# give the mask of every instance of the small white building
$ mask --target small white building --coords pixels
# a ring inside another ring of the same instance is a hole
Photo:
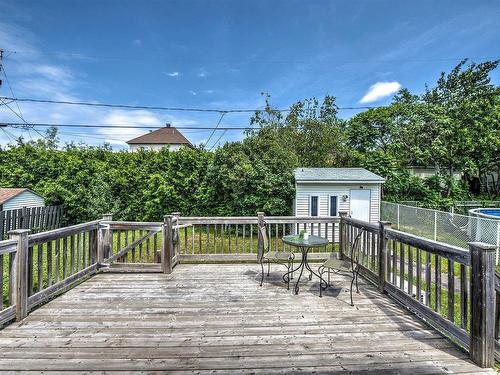
[[[167,123],[165,127],[161,128],[138,137],[126,142],[129,146],[129,150],[133,152],[142,149],[147,150],[158,151],[164,148],[167,148],[171,151],[176,151],[184,147],[194,148],[192,144],[187,140],[181,132]]]
[[[380,219],[380,206],[382,185],[385,179],[363,168],[296,168],[295,173],[295,180],[296,194],[294,202],[294,210],[295,216],[338,216],[339,211],[346,211],[351,217],[365,221],[376,222]]]
[[[25,207],[41,207],[45,206],[45,202],[43,197],[26,188],[0,188],[0,211],[4,211],[18,209]]]
[[[426,178],[432,177],[438,175],[438,171],[436,167],[432,167],[430,166],[426,167],[420,166],[409,166],[407,168],[411,175],[414,176],[425,179]],[[462,178],[462,173],[459,171],[454,170],[452,174],[454,179],[459,180]]]

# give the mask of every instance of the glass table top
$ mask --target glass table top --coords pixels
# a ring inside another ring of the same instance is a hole
[[[302,238],[299,238],[299,235],[287,235],[282,238],[283,242],[292,246],[307,247],[326,246],[329,242],[327,238],[319,237],[320,236],[309,235],[309,238],[306,240]]]

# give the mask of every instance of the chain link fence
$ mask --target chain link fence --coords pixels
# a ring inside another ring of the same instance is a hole
[[[402,231],[463,248],[468,250],[468,242],[474,241],[478,241],[496,245],[497,249],[496,256],[497,266],[499,262],[500,242],[500,220],[488,219],[428,209],[382,201],[381,204],[381,220],[387,221],[391,222],[393,227]]]

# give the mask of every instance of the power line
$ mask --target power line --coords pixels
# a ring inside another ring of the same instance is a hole
[[[208,139],[205,143],[205,145],[208,145],[209,142],[217,129],[221,122],[225,114],[226,113],[222,113],[217,124],[210,135]]]
[[[18,102],[14,101],[19,112],[18,113],[8,105],[13,101],[7,102],[0,98],[0,102],[4,105],[13,113],[22,120],[25,124],[25,128],[28,132],[28,136],[32,139],[30,131],[29,132],[30,127],[43,138],[45,138],[43,134],[42,134],[36,129],[28,124],[23,115]],[[0,69],[5,77],[8,86],[11,93],[12,97],[15,97],[12,86],[8,78],[5,68],[3,64],[3,50],[0,50]]]
[[[81,128],[110,128],[133,129],[160,129],[166,126],[145,126],[122,124],[67,124],[35,123],[31,123],[28,125],[35,127],[58,127]],[[200,127],[192,126],[177,126],[176,129],[199,130],[211,130],[215,129],[222,130],[245,130],[260,129],[257,127],[241,127],[233,126],[217,127],[219,128],[213,126],[209,127],[205,126]],[[21,127],[26,124],[21,123],[11,122],[1,122],[0,126],[4,126],[16,128],[17,127]]]
[[[0,99],[24,102],[51,104],[76,105],[81,106],[98,107],[109,108],[132,109],[158,110],[171,111],[196,112],[203,112],[224,114],[231,113],[253,113],[258,111],[262,112],[262,109],[225,109],[203,108],[179,107],[171,107],[147,105],[134,105],[122,104],[100,103],[96,103],[77,101],[67,101],[46,99],[24,98],[18,98],[14,97],[0,97]],[[356,110],[376,108],[378,106],[347,106],[343,107],[336,107],[341,110]],[[271,109],[272,111],[279,112],[290,112],[290,109]]]
[[[331,58],[325,57],[325,61],[331,61],[337,64],[360,64],[381,63],[426,62],[435,62],[458,61],[466,59],[473,60],[495,60],[500,58],[493,56],[480,56],[431,58],[383,59],[365,59],[361,60],[349,59],[343,59],[333,55]],[[280,64],[305,63],[311,63],[307,60],[287,59],[260,59],[249,56],[238,59],[193,59],[192,57],[178,58],[155,56],[154,59],[166,62],[180,63],[197,61],[197,62],[221,64],[232,63],[257,63]],[[47,52],[39,52],[38,54],[44,56],[51,56],[63,58],[71,58],[93,60],[116,60],[139,61],[151,61],[151,58],[147,57],[121,55],[95,55],[78,52],[73,52],[49,51]],[[6,52],[15,53],[17,51],[4,51]]]
[[[163,110],[168,111],[202,112],[217,113],[253,113],[259,109],[222,109],[200,108],[178,107],[167,107],[161,106],[139,105],[118,104],[102,103],[96,103],[76,101],[62,101],[46,99],[25,98],[5,97],[0,97],[1,99],[12,100],[22,102],[44,103],[55,104],[74,105],[96,107],[112,108],[131,109]],[[277,109],[274,111],[284,112],[288,112],[290,109]]]
[[[226,129],[220,136],[214,144],[210,149],[209,151],[212,151],[222,138],[225,135],[227,131]]]

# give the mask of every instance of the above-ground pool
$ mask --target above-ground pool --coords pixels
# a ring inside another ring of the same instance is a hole
[[[498,245],[500,242],[500,208],[478,208],[469,210],[470,217],[478,218],[469,221],[469,235],[472,240]]]
[[[475,210],[479,217],[480,216],[495,219],[496,219],[500,218],[500,208],[480,208]]]

